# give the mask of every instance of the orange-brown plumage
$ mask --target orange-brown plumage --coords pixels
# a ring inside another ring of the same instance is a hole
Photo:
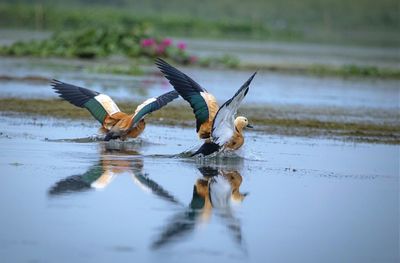
[[[248,122],[247,118],[240,116],[236,118],[234,122],[235,130],[233,135],[229,141],[225,144],[225,148],[232,150],[236,150],[240,148],[244,143],[243,129],[246,127],[248,127]]]
[[[225,147],[231,150],[236,150],[240,148],[244,143],[244,138],[241,132],[238,132],[237,129],[234,133],[234,134],[230,140],[225,144]]]
[[[239,172],[234,170],[230,171],[226,171],[222,170],[221,172],[224,177],[228,180],[231,186],[232,190],[232,198],[233,200],[242,201],[245,197],[245,195],[240,192],[240,187],[242,183],[242,177]]]
[[[127,114],[123,112],[118,112],[111,115],[112,116],[108,115],[107,116],[104,121],[102,127],[102,131],[106,133],[112,129],[114,131],[118,130],[119,132],[126,131],[130,128],[134,117],[134,114]],[[139,123],[130,130],[126,135],[120,137],[124,140],[128,137],[135,138],[139,136],[143,131],[145,127],[145,121],[142,119]]]
[[[218,112],[219,106],[217,102],[215,97],[211,94],[207,92],[202,92],[201,94],[204,99],[206,102],[208,108],[209,114],[208,120],[206,122],[202,123],[199,129],[198,134],[199,138],[204,139],[206,139],[210,137],[212,128],[213,121],[216,114]]]
[[[109,130],[115,125],[121,121],[121,120],[126,119],[132,117],[132,116],[127,114],[123,112],[117,112],[111,115],[107,115],[103,123],[103,125],[104,129]]]
[[[145,121],[143,118],[127,135],[128,136],[134,138],[138,137],[144,130],[146,125]]]

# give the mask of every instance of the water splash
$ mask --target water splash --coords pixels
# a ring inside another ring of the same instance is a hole
[[[58,139],[53,139],[45,138],[45,141],[52,142],[67,142],[82,143],[86,143],[95,142],[104,141],[104,136],[93,135],[93,136],[86,137],[80,138],[76,138]]]

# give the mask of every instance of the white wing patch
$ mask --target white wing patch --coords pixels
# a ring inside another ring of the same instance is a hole
[[[136,108],[134,116],[144,107],[149,104],[156,101],[156,98],[150,98],[148,99],[141,104]]]
[[[118,112],[120,112],[120,110],[113,100],[108,96],[104,94],[100,94],[94,97],[103,107],[110,116]]]
[[[91,187],[94,188],[99,189],[103,189],[108,185],[110,184],[113,179],[114,179],[115,175],[114,173],[108,170],[107,170],[95,181],[91,183]]]
[[[234,134],[234,117],[236,110],[233,112],[231,107],[224,105],[218,112],[216,116],[215,117],[212,130],[212,138],[214,142],[221,146],[228,142]]]
[[[209,184],[209,187],[210,197],[213,207],[218,208],[226,208],[230,205],[231,195],[232,189],[230,184],[226,178],[220,175],[217,176],[212,178]]]
[[[212,137],[214,142],[221,146],[228,142],[234,134],[235,130],[234,121],[235,116],[240,105],[245,95],[247,88],[245,88],[234,97],[231,100],[229,104],[225,103],[219,110],[214,120],[212,131]]]

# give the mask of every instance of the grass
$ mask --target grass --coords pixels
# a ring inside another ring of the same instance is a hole
[[[400,144],[400,126],[383,124],[324,121],[309,119],[277,118],[270,116],[266,116],[259,113],[267,111],[262,107],[243,107],[240,112],[245,112],[252,124],[256,126],[255,130],[271,134],[275,134],[312,137],[313,136],[320,136],[331,137],[361,141],[385,143],[396,144]],[[87,110],[78,108],[73,106],[67,102],[59,100],[27,100],[11,98],[4,99],[0,99],[0,112],[16,112],[31,115],[37,115],[70,119],[93,119]],[[149,122],[165,125],[177,126],[195,127],[194,117],[193,114],[186,105],[169,105],[159,111],[153,113],[149,118]],[[123,102],[118,104],[121,110],[127,112],[132,112],[138,103],[129,103]]]

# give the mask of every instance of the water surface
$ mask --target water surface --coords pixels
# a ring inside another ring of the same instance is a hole
[[[36,118],[7,117],[3,115],[0,119],[0,160],[2,183],[0,189],[0,256],[10,262],[125,262],[134,260],[153,262],[203,262],[207,260],[221,262],[397,262],[399,258],[399,146],[351,143],[330,140],[273,136],[252,132],[246,133],[246,145],[240,154],[242,158],[204,161],[170,157],[197,145],[194,129],[173,128],[149,125],[140,140],[128,143],[106,143],[88,140],[74,140],[96,135],[97,123]],[[216,180],[214,186],[222,191],[228,186],[221,178],[227,178],[239,185],[237,198],[222,199],[214,198],[213,206],[207,208],[194,190],[196,184],[201,190],[201,183]]]

